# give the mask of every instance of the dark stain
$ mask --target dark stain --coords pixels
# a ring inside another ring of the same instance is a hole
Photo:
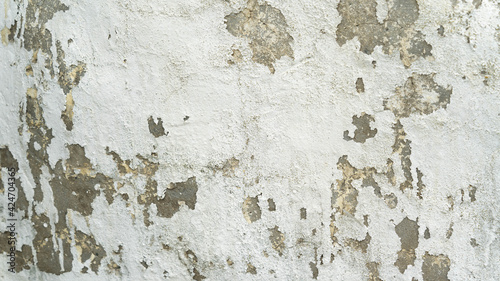
[[[247,263],[247,268],[246,273],[250,273],[251,274],[256,275],[257,273],[256,267],[251,264],[252,263]]]
[[[258,204],[259,201],[257,196],[253,197],[247,197],[245,201],[243,202],[242,211],[244,216],[248,223],[252,223],[260,219],[261,217],[261,209],[259,205]]]
[[[168,131],[165,135],[165,130],[163,126],[163,122],[162,122],[161,118],[157,118],[157,122],[156,124],[152,116],[151,115],[148,119],[148,123],[149,131],[155,138],[157,138],[161,136],[168,135],[169,132]]]
[[[106,253],[101,245],[97,243],[94,237],[76,229],[75,236],[75,246],[81,248],[81,262],[84,263],[88,260],[91,259],[90,265],[90,269],[97,274],[102,260],[106,257]]]
[[[423,257],[422,271],[423,275],[423,281],[449,281],[448,276],[448,271],[449,273],[451,263],[449,258],[445,255],[439,254],[441,255],[430,255],[427,251]]]
[[[416,258],[415,250],[418,246],[418,229],[419,227],[416,221],[411,220],[406,217],[397,225],[396,224],[395,230],[401,241],[401,249],[398,253],[398,258],[394,265],[398,267],[400,272],[403,274],[409,265],[413,265]]]
[[[301,208],[300,211],[300,218],[304,220],[307,219],[307,212],[306,208]]]
[[[368,232],[363,240],[361,240],[361,241],[350,238],[346,239],[345,244],[345,245],[354,249],[357,250],[361,251],[362,253],[366,253],[370,242],[371,241],[371,237]]]
[[[285,235],[279,230],[278,226],[274,226],[276,227],[269,229],[270,233],[270,234],[269,238],[273,249],[277,252],[278,252],[279,256],[282,256],[284,251],[286,247],[284,242],[285,238]]]
[[[376,14],[377,0],[341,0],[336,8],[343,19],[337,27],[337,41],[340,46],[344,45],[348,41],[357,37],[361,45],[360,50],[367,54],[371,54],[376,46],[381,46],[384,53],[389,55],[398,49],[403,65],[407,68],[420,57],[431,57],[432,46],[424,40],[424,36],[421,32],[416,30],[415,25],[419,15],[419,7],[416,0],[395,0],[389,10],[386,18],[383,23],[379,23]]]
[[[348,141],[353,140],[359,143],[364,143],[367,139],[372,138],[376,135],[377,129],[370,129],[370,123],[375,121],[374,117],[363,112],[360,116],[354,115],[352,118],[352,124],[356,126],[357,129],[354,132],[354,137],[350,137],[348,130],[344,131],[344,140]]]
[[[473,248],[474,247],[480,246],[479,245],[476,240],[475,238],[471,238],[470,240],[470,244]]]
[[[424,232],[424,237],[425,239],[429,239],[431,237],[430,233],[429,228],[426,228]]]
[[[356,89],[358,93],[362,93],[366,91],[365,90],[364,83],[362,78],[357,78],[356,83]]]
[[[421,199],[423,199],[423,192],[426,186],[424,185],[422,181],[423,174],[418,168],[416,169],[417,175],[417,196]]]
[[[390,110],[398,118],[403,118],[408,117],[412,114],[428,115],[441,108],[446,109],[449,103],[452,92],[452,88],[449,86],[445,88],[441,86],[434,81],[435,73],[429,74],[421,74],[413,73],[406,81],[404,85],[395,89],[395,95],[388,99],[384,100],[383,105],[385,110]]]
[[[5,253],[7,258],[6,259],[8,264],[10,265],[9,260],[11,253],[12,248],[15,246],[16,250],[14,251],[15,257],[15,265],[14,269],[17,274],[23,270],[29,270],[33,266],[34,262],[33,252],[31,247],[27,245],[22,245],[21,250],[18,250],[19,245],[19,241],[16,239],[16,246],[8,243],[15,240],[8,239],[12,236],[10,232],[6,231],[0,233],[0,241],[2,241],[0,244],[0,253]]]
[[[450,239],[453,233],[453,227],[454,223],[452,222],[449,227],[446,234],[446,238],[449,239]]]
[[[193,279],[193,280],[200,281],[206,279],[206,277],[201,274],[196,268],[193,268],[193,274],[194,272]]]
[[[390,184],[394,186],[396,185],[396,180],[393,166],[394,162],[390,159],[387,159],[387,170],[385,174]]]
[[[476,200],[476,195],[477,187],[470,185],[469,186],[469,195],[471,202],[477,201]]]
[[[369,215],[364,215],[363,218],[363,223],[367,228],[369,225]]]
[[[312,272],[312,277],[313,279],[317,279],[319,272],[318,268],[316,264],[317,263],[311,262],[310,261],[309,265]]]
[[[185,253],[185,257],[191,262],[191,264],[197,263],[198,261],[198,259],[194,252],[192,250],[188,249]]]
[[[21,214],[21,219],[28,219],[29,217],[28,211],[29,203],[26,198],[24,188],[21,184],[21,178],[15,178],[15,183],[13,184],[6,179],[5,182],[7,187],[14,186],[17,192],[17,196],[15,204],[16,213]],[[13,156],[11,152],[8,147],[3,147],[5,148],[0,148],[0,193],[4,194],[5,190],[4,183],[1,177],[1,173],[2,169],[8,170],[9,169],[14,168],[16,174],[19,172],[19,165],[17,160]]]
[[[444,31],[445,31],[443,26],[441,24],[437,30],[438,34],[443,37],[444,37]]]
[[[268,204],[268,210],[271,211],[276,211],[276,205],[273,199],[271,198],[270,198],[267,200]]]
[[[291,45],[293,39],[287,31],[288,26],[285,18],[281,11],[273,7],[265,2],[260,6],[257,0],[248,0],[247,7],[238,13],[232,13],[226,16],[225,19],[228,32],[234,36],[250,39],[250,47],[253,53],[252,60],[257,63],[262,64],[268,67],[270,72],[274,74],[275,70],[273,63],[278,60],[283,56],[287,56],[293,59],[294,57]]]

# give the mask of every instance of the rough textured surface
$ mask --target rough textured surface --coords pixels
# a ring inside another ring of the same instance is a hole
[[[499,194],[500,174],[500,4],[491,0],[366,0],[308,1],[247,0],[95,1],[91,4],[67,0],[6,0],[0,2],[0,217],[0,280],[492,280],[500,280],[500,245]],[[15,234],[11,230],[10,212],[16,217]],[[15,266],[6,263],[15,255]]]

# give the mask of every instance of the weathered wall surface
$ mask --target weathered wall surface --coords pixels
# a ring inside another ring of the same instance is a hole
[[[318,1],[196,0],[144,1],[1,0],[0,93],[0,157],[1,163],[0,280],[476,280],[500,280],[500,70],[500,3],[489,0],[352,0]],[[15,265],[8,263],[15,254]]]

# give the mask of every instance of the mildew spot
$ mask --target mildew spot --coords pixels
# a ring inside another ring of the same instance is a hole
[[[284,251],[286,247],[284,242],[285,238],[285,235],[279,230],[278,226],[274,226],[276,227],[269,229],[270,233],[270,234],[269,238],[273,249],[277,252],[278,252],[279,256],[282,256]]]
[[[418,246],[418,236],[419,234],[418,229],[419,227],[416,221],[411,220],[406,217],[397,225],[396,224],[395,230],[401,241],[401,249],[398,253],[398,257],[394,265],[398,267],[400,272],[403,274],[409,265],[413,265],[416,258],[415,250]]]
[[[261,209],[259,205],[258,204],[259,201],[257,196],[253,197],[247,197],[243,204],[242,209],[243,214],[248,223],[251,223],[256,221],[260,219],[261,217]]]
[[[452,88],[449,86],[445,88],[434,81],[435,73],[429,74],[421,74],[413,73],[406,81],[404,85],[396,88],[395,93],[391,98],[384,100],[383,105],[385,110],[390,110],[398,118],[403,118],[408,117],[412,114],[428,115],[441,108],[445,109],[450,102],[450,98],[452,93]]]
[[[431,57],[432,46],[424,40],[424,36],[421,32],[416,30],[415,25],[419,15],[419,7],[416,0],[394,0],[388,10],[387,17],[379,24],[377,17],[377,0],[341,0],[336,8],[343,19],[337,27],[337,41],[340,46],[344,45],[347,41],[357,37],[361,45],[359,50],[367,54],[371,54],[376,46],[382,46],[382,49],[385,54],[392,54],[395,50],[399,50],[401,60],[407,68],[420,57]]]
[[[363,112],[360,116],[354,115],[352,118],[352,124],[356,126],[357,129],[354,132],[354,137],[350,137],[348,130],[344,131],[344,140],[348,141],[353,140],[359,143],[364,143],[367,139],[372,138],[376,135],[377,129],[370,129],[370,123],[375,121],[374,117],[370,115]]]
[[[451,262],[449,258],[445,255],[439,254],[441,255],[431,255],[427,251],[423,257],[422,271],[423,275],[423,281],[449,281],[448,276],[447,276],[450,269]]]
[[[168,135],[169,132],[168,131],[165,135],[165,130],[163,126],[163,122],[162,122],[161,118],[157,118],[157,122],[156,124],[152,116],[151,115],[148,119],[148,123],[149,131],[155,138],[157,138],[161,136]]]
[[[265,2],[260,6],[257,0],[248,0],[247,7],[240,12],[228,14],[225,18],[228,32],[235,36],[250,39],[250,47],[253,53],[252,60],[257,63],[262,64],[268,67],[271,73],[275,74],[274,62],[283,56],[287,56],[293,59],[294,57],[291,45],[293,39],[287,31],[288,26],[285,18],[281,11],[273,7]]]

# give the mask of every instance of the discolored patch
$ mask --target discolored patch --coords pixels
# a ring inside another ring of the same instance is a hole
[[[16,241],[16,249],[13,253],[15,254],[15,267],[14,269],[17,274],[23,270],[29,270],[34,264],[34,258],[31,246],[26,245],[22,245],[19,252],[19,241]],[[5,262],[10,265],[9,260],[12,253],[10,248],[14,245],[10,244],[12,236],[10,232],[6,231],[0,233],[0,241],[3,241],[0,244],[0,253],[5,253],[7,257]]]
[[[423,174],[418,168],[416,169],[417,175],[417,196],[421,199],[423,199],[423,192],[426,186],[424,185],[422,180]]]
[[[445,255],[439,254],[441,255],[432,255],[426,252],[423,257],[422,271],[423,275],[423,281],[449,281],[448,276],[448,271],[449,273],[451,263],[449,258]]]
[[[148,119],[148,124],[149,132],[156,138],[160,137],[161,136],[168,135],[168,131],[165,135],[165,130],[163,126],[163,122],[162,122],[161,118],[157,118],[157,122],[156,124],[152,116],[151,115]]]
[[[384,195],[384,200],[387,206],[391,209],[393,209],[397,207],[398,201],[397,196],[393,193],[388,194]]]
[[[424,232],[424,237],[425,239],[429,239],[431,237],[429,228],[426,228]]]
[[[309,265],[312,272],[312,277],[313,279],[317,279],[319,272],[318,268],[316,264],[317,263],[311,262],[310,261]]]
[[[8,147],[3,147],[5,148],[0,148],[0,193],[3,194],[6,188],[14,187],[17,192],[17,196],[15,204],[16,213],[23,215],[19,216],[23,219],[29,218],[28,210],[29,206],[29,202],[27,201],[24,188],[21,184],[21,180],[17,177],[14,183],[5,180],[5,187],[1,174],[2,169],[8,170],[14,168],[16,174],[19,172],[19,164],[12,154]]]
[[[247,263],[247,268],[246,273],[250,273],[251,274],[256,275],[257,273],[256,267],[251,264],[252,263]]]
[[[241,63],[243,60],[243,56],[240,50],[236,49],[233,49],[232,52],[232,59],[230,60],[228,60],[228,64],[230,64]]]
[[[271,211],[276,211],[276,205],[273,199],[271,198],[270,198],[267,200],[268,204],[268,210]]]
[[[371,237],[368,232],[363,240],[361,240],[361,241],[350,238],[346,239],[345,244],[345,245],[354,249],[362,252],[365,253],[367,252],[367,249],[371,240]]]
[[[307,219],[307,212],[306,208],[301,208],[300,211],[300,218],[303,220]]]
[[[348,130],[344,131],[344,140],[348,141],[353,140],[359,143],[364,143],[367,139],[372,138],[376,135],[377,129],[370,129],[370,123],[375,121],[374,117],[370,115],[363,112],[360,116],[354,115],[352,118],[352,124],[356,126],[357,129],[354,132],[354,137],[350,137]]]
[[[358,93],[362,93],[365,92],[365,88],[364,83],[362,78],[357,78],[356,83],[356,89]]]
[[[384,53],[390,55],[395,51],[399,51],[401,60],[407,68],[420,57],[425,58],[431,56],[432,46],[424,40],[424,36],[421,32],[416,30],[415,25],[419,15],[419,7],[416,0],[398,0],[392,1],[385,19],[380,24],[377,18],[377,0],[341,0],[338,5],[337,9],[342,19],[340,23],[337,27],[337,42],[340,46],[344,45],[347,41],[357,37],[361,45],[359,50],[367,54],[371,54],[376,46],[381,46]]]
[[[406,133],[404,130],[403,126],[399,120],[392,126],[395,133],[395,141],[392,147],[393,149],[393,153],[397,153],[399,155],[400,159],[401,166],[405,180],[404,182],[400,184],[400,190],[404,191],[406,189],[413,189],[413,177],[411,171],[411,167],[412,163],[410,158],[411,154],[411,141],[406,138]]]
[[[256,221],[260,219],[261,217],[261,209],[259,205],[258,204],[259,201],[257,196],[253,197],[247,197],[244,202],[242,207],[242,211],[244,216],[248,223],[251,223]]]
[[[194,210],[195,208],[197,198],[196,194],[198,190],[198,186],[196,181],[196,177],[191,177],[183,182],[170,183],[163,196],[157,192],[157,182],[149,179],[146,185],[146,192],[138,197],[138,203],[145,205],[148,207],[152,204],[155,204],[157,208],[158,216],[170,218],[177,212],[178,212],[181,205],[185,205],[190,209]]]
[[[428,115],[441,108],[445,109],[450,102],[450,98],[452,93],[452,88],[449,86],[445,88],[434,81],[435,73],[429,74],[421,74],[413,73],[406,81],[404,85],[396,88],[393,96],[383,102],[384,109],[392,111],[397,118],[404,118],[414,114]]]
[[[269,238],[273,249],[277,252],[278,252],[279,256],[282,256],[286,247],[284,242],[285,238],[285,235],[279,230],[278,226],[274,226],[276,227],[269,229],[270,233],[270,234]]]
[[[476,200],[476,195],[477,187],[471,185],[470,184],[468,188],[469,190],[469,195],[471,202],[477,201]]]
[[[245,38],[250,40],[250,47],[253,53],[252,60],[257,63],[262,64],[268,67],[271,73],[275,74],[274,62],[284,56],[287,56],[293,59],[294,57],[291,45],[293,39],[287,31],[288,26],[285,18],[281,11],[273,7],[265,2],[260,6],[257,0],[248,0],[247,7],[237,13],[231,13],[225,17],[227,29],[233,36]]]
[[[86,71],[86,64],[80,61],[75,66],[74,64],[67,66],[64,60],[65,54],[62,48],[61,42],[58,40],[56,43],[57,55],[58,71],[58,83],[61,88],[66,96],[66,106],[65,110],[61,113],[61,117],[68,131],[71,131],[73,127],[73,114],[74,102],[72,92],[73,88],[77,86],[80,82],[80,80],[84,75]]]
[[[409,265],[413,265],[416,258],[415,250],[418,246],[418,234],[419,236],[418,227],[417,221],[410,220],[406,216],[395,228],[396,233],[399,237],[401,241],[401,249],[398,253],[398,257],[394,265],[397,266],[400,272],[403,274]]]
[[[202,275],[196,268],[193,268],[193,280],[200,281],[206,279],[206,276]]]
[[[85,234],[84,232],[77,230],[75,233],[75,246],[80,254],[80,259],[81,263],[85,263],[86,261],[90,259],[90,269],[97,274],[99,268],[101,264],[101,260],[106,257],[106,253],[101,245],[96,242],[95,238],[91,235]]]
[[[382,280],[379,276],[379,272],[378,268],[380,264],[381,263],[375,262],[369,262],[365,264],[369,272],[368,279],[368,281],[382,281]]]

